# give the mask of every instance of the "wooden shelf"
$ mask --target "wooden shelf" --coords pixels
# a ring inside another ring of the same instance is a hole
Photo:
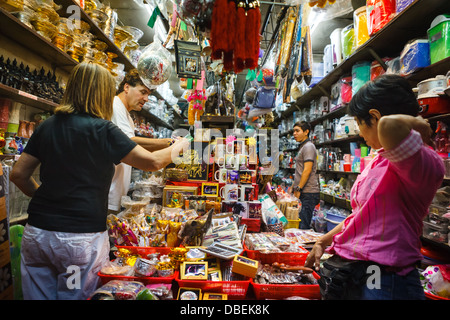
[[[347,174],[352,175],[350,174],[356,175],[360,174],[360,172],[344,171],[340,171],[324,170],[317,170],[318,173],[323,173],[327,174],[325,173],[334,174]]]
[[[0,83],[0,97],[5,97],[20,103],[46,111],[53,112],[54,108],[55,108],[59,105],[52,101],[40,98],[36,96],[7,86]]]
[[[374,61],[373,51],[380,57],[384,57],[389,56],[394,57],[399,56],[404,47],[409,41],[419,38],[427,38],[427,30],[430,26],[433,19],[438,15],[450,12],[450,1],[446,0],[417,0],[406,9],[394,18],[382,29],[361,46],[350,56],[330,72],[318,83],[302,96],[285,111],[281,114],[280,119],[286,118],[299,108],[310,107],[310,101],[324,95],[324,92],[330,92],[331,86],[337,82],[343,75],[350,75],[354,64],[361,61]],[[416,83],[429,77],[434,77],[436,71],[439,75],[446,67],[450,65],[450,59],[444,59],[444,60],[425,68],[414,74],[407,77],[412,83]]]
[[[11,39],[12,41],[19,42],[26,48],[32,52],[45,59],[52,62],[53,67],[59,67],[69,73],[75,65],[79,64],[76,60],[72,59],[68,54],[62,51],[48,40],[40,35],[35,31],[20,21],[11,14],[0,7],[0,33]]]
[[[104,42],[108,45],[107,51],[117,54],[117,58],[113,59],[113,61],[124,64],[125,66],[125,71],[135,68],[134,66],[128,58],[122,51],[120,48],[115,45],[114,41],[109,38],[97,25],[90,17],[75,1],[71,0],[56,0],[55,3],[62,5],[62,9],[57,13],[63,17],[67,17],[70,15],[66,13],[67,6],[75,5],[80,8],[81,19],[90,25],[90,32],[100,40]]]
[[[344,138],[326,141],[321,143],[315,143],[316,148],[317,147],[321,147],[327,145],[332,145],[351,142],[363,141],[363,139],[361,136],[357,135],[354,136],[351,136]]]
[[[167,129],[174,130],[173,126],[163,120],[159,118],[155,115],[148,111],[144,109],[140,110],[142,111],[136,112],[136,113],[141,115],[150,120],[150,124],[151,123],[160,127],[169,128]]]
[[[310,122],[311,127],[314,128],[315,125],[319,124],[328,119],[331,119],[343,116],[346,114],[347,110],[347,105],[344,105],[322,116],[311,121]]]

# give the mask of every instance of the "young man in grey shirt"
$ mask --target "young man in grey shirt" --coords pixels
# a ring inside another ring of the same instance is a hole
[[[304,122],[299,122],[294,124],[293,133],[294,139],[298,142],[300,142],[299,151],[295,160],[296,162],[295,175],[293,187],[294,196],[300,199],[302,205],[299,214],[299,218],[301,219],[299,229],[311,229],[311,222],[315,206],[319,203],[320,199],[319,179],[317,173],[317,153],[315,145],[310,141],[309,136],[311,129],[310,123]]]

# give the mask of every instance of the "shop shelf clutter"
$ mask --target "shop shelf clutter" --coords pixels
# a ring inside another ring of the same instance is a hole
[[[429,121],[438,153],[446,168],[446,176],[423,222],[421,271],[427,300],[444,300],[450,298],[432,286],[435,274],[446,276],[447,269],[434,267],[448,265],[450,238],[450,145],[448,141],[450,118],[450,0],[397,0],[272,2],[211,1],[198,15],[193,15],[189,1],[160,10],[150,1],[135,1],[124,7],[119,1],[90,0],[0,1],[0,156],[2,160],[7,214],[6,225],[27,224],[26,208],[30,200],[9,182],[9,175],[36,128],[52,115],[61,102],[71,70],[83,62],[95,63],[107,68],[118,86],[127,73],[136,68],[142,54],[151,43],[161,42],[160,48],[172,56],[167,66],[171,75],[163,84],[151,89],[141,111],[129,112],[136,140],[154,139],[166,149],[182,136],[190,141],[189,149],[177,154],[165,168],[152,172],[132,168],[128,192],[120,197],[120,210],[106,213],[106,224],[111,246],[107,263],[96,273],[100,283],[88,300],[268,300],[322,300],[319,272],[304,266],[314,244],[326,233],[350,216],[355,205],[350,192],[355,182],[370,166],[377,153],[365,143],[355,117],[349,116],[347,108],[353,96],[368,82],[385,73],[397,74],[407,79],[416,93],[421,110],[420,115]],[[302,121],[312,125],[309,138],[318,151],[316,160],[320,197],[309,229],[300,229],[302,202],[294,193],[293,186],[300,144],[294,137],[294,124]],[[231,54],[217,39],[225,34],[236,34]],[[233,24],[219,20],[235,8],[240,22]],[[240,32],[247,18],[261,34]],[[69,30],[67,22],[73,17],[69,8],[76,11],[77,30]],[[145,26],[138,25],[137,14],[146,16]],[[218,15],[213,9],[228,2]],[[252,50],[246,53],[245,34]],[[40,183],[38,169],[33,177]],[[6,294],[0,285],[0,299]],[[319,37],[315,30],[325,30]],[[322,14],[325,22],[317,21]]]

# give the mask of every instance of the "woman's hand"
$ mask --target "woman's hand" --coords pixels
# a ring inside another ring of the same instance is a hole
[[[433,131],[427,119],[422,118],[424,117],[419,116],[414,118],[415,120],[413,123],[412,129],[413,129],[421,134],[423,142],[428,145],[432,147],[434,147],[434,142],[432,139]]]
[[[304,266],[307,267],[315,269],[317,272],[320,268],[320,260],[325,251],[326,247],[326,245],[320,241],[317,241],[314,245],[311,251],[307,257]]]

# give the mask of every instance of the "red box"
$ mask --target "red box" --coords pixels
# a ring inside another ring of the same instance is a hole
[[[173,275],[169,277],[146,277],[128,276],[116,275],[112,275],[102,274],[99,270],[98,275],[100,278],[102,285],[106,284],[107,283],[112,280],[131,281],[138,281],[144,284],[144,285],[151,284],[157,284],[161,283],[168,284],[172,284],[173,280],[174,280],[178,277],[179,271],[174,271]]]
[[[259,218],[242,218],[240,224],[246,224],[247,226],[247,232],[259,232],[261,228],[261,219]]]
[[[256,299],[283,299],[294,296],[297,296],[309,299],[319,299],[321,298],[319,285],[311,285],[289,284],[258,284],[254,283],[252,278],[251,283]],[[320,278],[318,274],[314,272],[313,274],[316,279]]]
[[[125,249],[129,250],[132,254],[139,255],[143,258],[147,259],[149,254],[156,253],[158,253],[164,255],[168,255],[173,247],[148,247],[128,246],[116,246],[117,249]]]
[[[263,253],[258,250],[249,250],[244,243],[244,249],[248,257],[251,259],[260,261],[263,264],[272,264],[275,262],[282,263],[293,266],[297,265],[301,265],[303,266],[309,253],[309,252],[302,253],[292,252]]]
[[[250,279],[246,280],[238,281],[216,281],[194,280],[183,280],[178,277],[176,279],[179,287],[200,288],[202,291],[202,293],[207,292],[223,293],[228,295],[228,299],[243,299],[246,297],[249,285],[250,285]]]

